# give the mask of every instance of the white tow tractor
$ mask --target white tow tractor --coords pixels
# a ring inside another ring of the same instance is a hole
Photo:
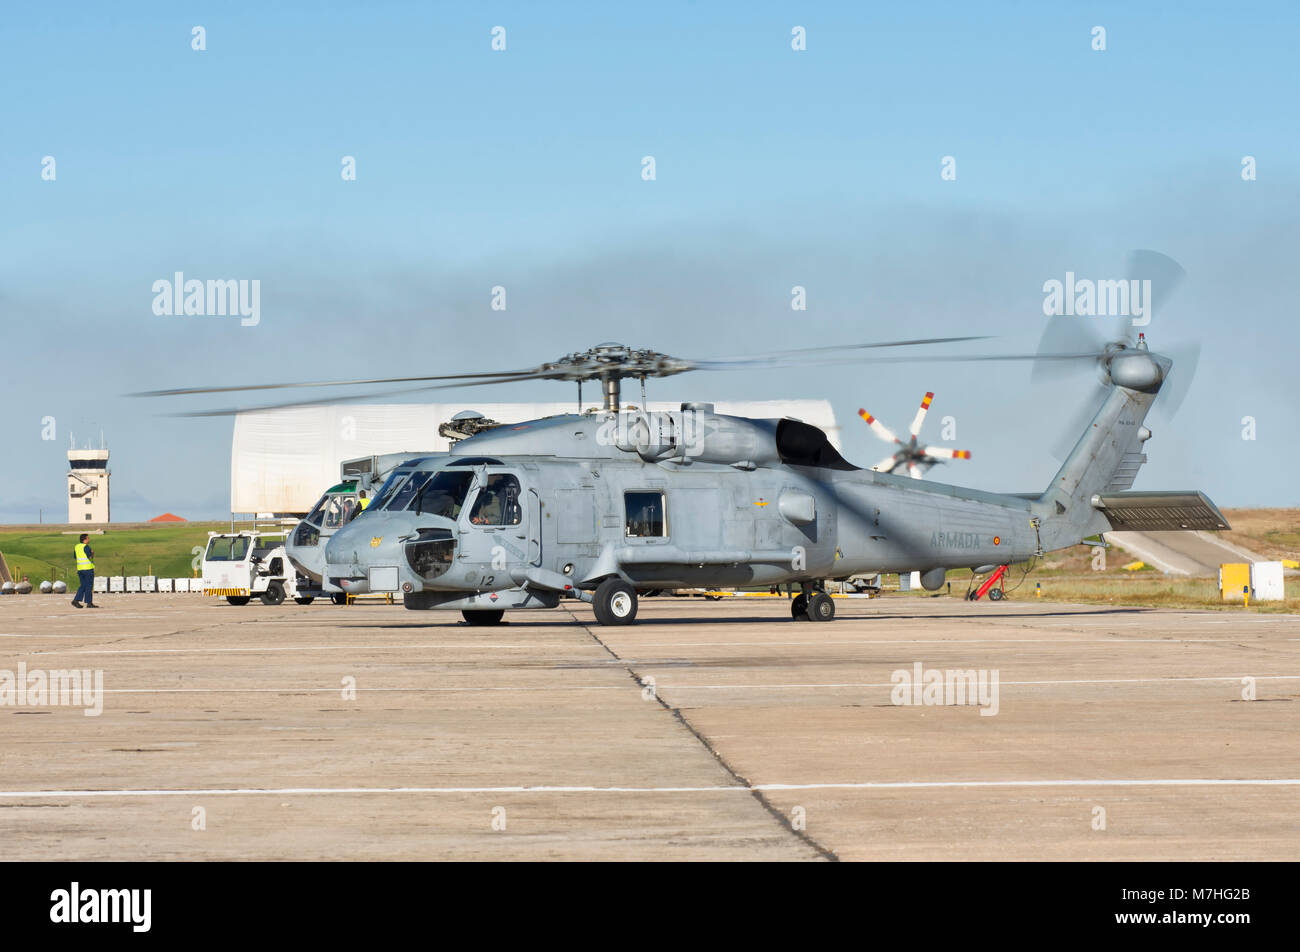
[[[310,604],[313,598],[299,594],[297,574],[285,551],[283,539],[274,537],[283,534],[241,531],[233,533],[209,533],[209,539],[203,560],[203,592],[204,596],[223,597],[232,605],[246,605],[254,595],[267,605],[279,605],[287,598],[292,598],[299,604]]]

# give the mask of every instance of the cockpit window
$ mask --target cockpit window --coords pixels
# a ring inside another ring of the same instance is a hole
[[[518,525],[522,522],[522,508],[519,501],[520,487],[518,479],[513,474],[495,474],[489,476],[486,486],[479,492],[471,512],[470,521],[475,524],[493,526]]]
[[[410,470],[399,470],[391,474],[380,489],[367,511],[382,509],[395,491],[400,483],[410,474]]]
[[[319,528],[333,529],[345,524],[355,504],[354,498],[350,495],[345,496],[326,494],[317,504],[305,521]]]
[[[394,493],[391,499],[382,508],[389,511],[399,511],[405,509],[432,474],[428,471],[417,471]]]
[[[442,471],[426,482],[415,500],[414,504],[407,507],[421,514],[444,516],[453,520],[458,518],[473,481],[473,473],[468,471]]]

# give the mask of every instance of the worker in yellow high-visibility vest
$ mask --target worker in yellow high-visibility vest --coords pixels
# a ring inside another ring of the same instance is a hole
[[[370,501],[365,490],[359,492],[359,511],[364,511],[370,503]]]
[[[88,534],[82,533],[79,538],[79,542],[74,548],[76,567],[79,579],[79,587],[71,604],[77,608],[88,607],[95,608],[100,607],[93,604],[93,590],[94,572],[93,551],[88,544]]]

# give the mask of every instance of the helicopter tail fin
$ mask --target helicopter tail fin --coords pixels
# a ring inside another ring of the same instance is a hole
[[[1142,447],[1151,434],[1142,424],[1157,395],[1112,385],[1105,399],[1048,487],[1038,499],[1034,510],[1041,516],[1040,542],[1048,549],[1069,545],[1096,533],[1110,530],[1110,524],[1095,503],[1102,494],[1120,493],[1130,489],[1141,466],[1147,459]]]

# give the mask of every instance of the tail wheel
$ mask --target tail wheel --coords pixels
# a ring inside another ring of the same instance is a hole
[[[810,620],[808,613],[809,601],[808,596],[801,593],[794,598],[791,602],[791,611],[792,619],[796,621],[805,621]]]
[[[832,597],[824,592],[816,592],[808,601],[808,618],[813,621],[822,622],[831,621],[835,615],[835,606]]]
[[[264,605],[275,606],[282,604],[285,599],[285,592],[280,582],[270,582],[265,592],[262,593],[260,597]]]
[[[315,597],[295,597],[295,602],[300,605],[310,605],[313,601]]]
[[[337,593],[331,593],[331,602],[335,605],[347,605],[347,597],[346,593],[339,592]]]
[[[504,610],[472,611],[462,611],[462,616],[467,623],[472,626],[486,626],[499,624],[502,620],[504,614]]]
[[[597,588],[594,596],[593,607],[597,621],[603,625],[621,625],[630,624],[636,617],[638,605],[637,593],[631,585],[617,578],[604,580]]]
[[[246,605],[250,600],[250,596],[227,596],[226,599],[229,604],[236,606]]]

